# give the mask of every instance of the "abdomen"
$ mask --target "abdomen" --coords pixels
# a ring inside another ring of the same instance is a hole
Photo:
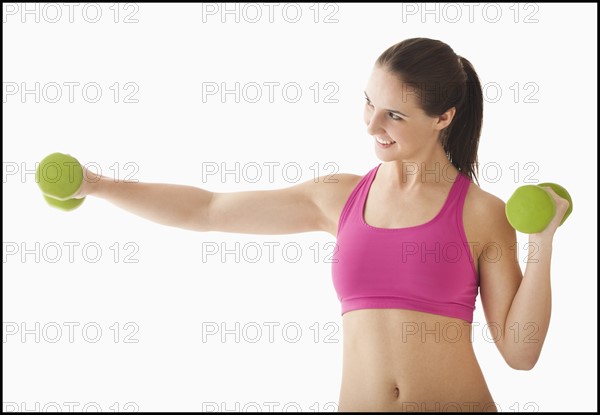
[[[471,326],[467,321],[432,314],[400,309],[364,309],[347,312],[343,315],[344,335],[344,352],[342,381],[338,411],[430,411],[449,412],[459,411],[496,412],[496,408],[472,349]]]

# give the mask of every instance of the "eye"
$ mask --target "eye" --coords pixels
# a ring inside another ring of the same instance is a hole
[[[396,121],[399,121],[404,119],[391,112],[389,112],[390,118]],[[371,107],[373,106],[370,101],[366,96],[365,98],[366,104],[367,106]]]

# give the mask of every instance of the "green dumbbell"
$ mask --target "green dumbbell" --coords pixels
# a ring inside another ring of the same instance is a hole
[[[47,203],[54,207],[67,211],[73,210],[82,204],[85,198],[77,199],[72,197],[79,189],[83,181],[83,170],[80,164],[76,159],[69,155],[60,153],[52,153],[46,157],[40,162],[36,171],[36,181],[43,194],[43,196]]]
[[[513,228],[523,233],[530,234],[540,232],[544,230],[555,216],[556,212],[556,205],[554,200],[550,194],[541,187],[548,186],[560,197],[569,201],[569,207],[562,219],[559,226],[563,224],[572,211],[573,207],[571,196],[564,187],[554,183],[541,183],[537,185],[525,185],[518,188],[508,200],[505,207],[506,217]]]

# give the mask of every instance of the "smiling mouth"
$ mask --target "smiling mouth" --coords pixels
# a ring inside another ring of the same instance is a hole
[[[381,144],[386,145],[393,144],[396,142],[394,141],[385,141],[379,138],[380,137],[375,137],[376,141],[380,143]]]

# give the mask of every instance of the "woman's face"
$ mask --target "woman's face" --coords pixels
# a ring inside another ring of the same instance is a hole
[[[365,90],[364,118],[368,134],[372,136],[376,152],[382,160],[410,160],[419,159],[430,152],[436,144],[440,131],[449,124],[454,113],[454,107],[439,117],[429,117],[420,109],[419,100],[411,86],[401,82],[396,75],[375,65]],[[395,141],[392,145],[383,148],[376,142],[376,136],[385,141]]]

